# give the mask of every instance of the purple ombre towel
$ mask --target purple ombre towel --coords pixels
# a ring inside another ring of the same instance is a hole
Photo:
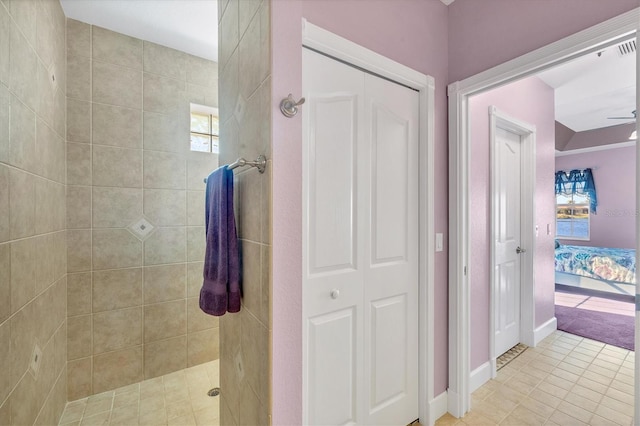
[[[233,172],[224,165],[211,173],[207,179],[205,206],[205,219],[206,245],[203,276],[204,280],[200,295],[200,308],[206,313],[217,316],[223,315],[227,312],[239,312],[241,305],[240,272],[238,242],[236,232],[233,203]]]

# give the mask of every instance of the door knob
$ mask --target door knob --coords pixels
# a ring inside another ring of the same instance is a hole
[[[526,251],[526,249],[522,249],[522,248],[518,246],[516,249],[516,253],[518,254],[525,253]]]
[[[339,297],[339,293],[340,293],[338,289],[333,289],[330,293],[332,299],[337,299]]]

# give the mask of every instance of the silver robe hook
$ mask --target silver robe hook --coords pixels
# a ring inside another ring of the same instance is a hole
[[[296,102],[293,97],[291,93],[290,93],[287,98],[282,99],[280,106],[281,111],[286,117],[291,118],[295,116],[298,112],[298,106],[302,105],[305,101],[304,97],[300,99],[300,100]]]

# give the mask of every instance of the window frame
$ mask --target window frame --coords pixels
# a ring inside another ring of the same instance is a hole
[[[578,203],[574,202],[574,194],[556,194],[556,202],[555,206],[556,212],[556,227],[555,238],[565,240],[586,241],[590,241],[591,210],[590,207],[590,197],[586,194],[579,194],[587,199],[586,200]],[[576,236],[574,232],[574,227],[575,219],[570,219],[571,227],[571,235],[558,235],[558,215],[560,209],[567,209],[567,208],[571,209],[571,216],[575,215],[575,209],[586,209],[587,215],[586,214],[587,224],[587,236]],[[559,197],[569,198],[568,202],[559,203],[558,200]]]
[[[219,125],[219,119],[218,108],[211,107],[192,103],[190,105],[190,141],[189,152],[198,152],[219,154],[219,143],[220,138]],[[210,133],[197,132],[192,130],[191,125],[191,117],[193,113],[208,116]],[[209,151],[205,151],[193,150],[192,148],[191,135],[205,136],[209,138]],[[218,133],[214,132],[212,122],[213,124],[213,117],[218,118]],[[218,143],[214,145],[214,138],[217,138]]]

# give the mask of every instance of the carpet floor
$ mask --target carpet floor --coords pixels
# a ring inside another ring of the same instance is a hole
[[[634,350],[635,308],[633,302],[618,300],[614,300],[604,297],[595,296],[591,294],[580,294],[573,292],[556,291],[556,316],[558,324],[558,329],[576,335],[588,338],[630,350]]]

